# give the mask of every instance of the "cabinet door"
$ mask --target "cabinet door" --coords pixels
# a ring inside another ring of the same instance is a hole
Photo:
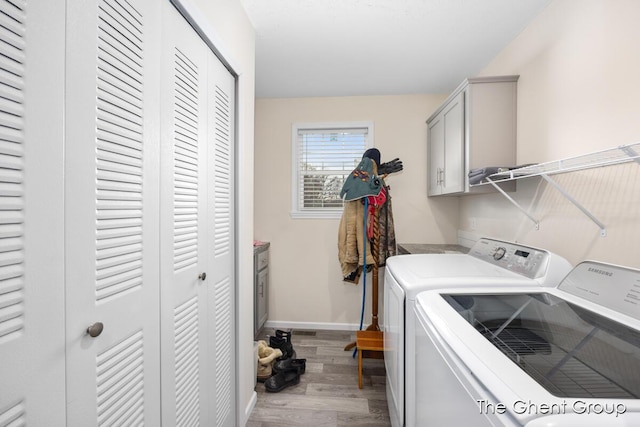
[[[464,191],[464,172],[465,168],[464,147],[465,138],[464,119],[464,92],[462,92],[450,100],[438,115],[428,123],[428,196],[456,193]]]
[[[267,319],[267,303],[268,281],[268,267],[258,272],[257,277],[257,293],[256,297],[257,299],[256,322],[256,332],[263,326]]]
[[[444,153],[444,171],[441,180],[441,194],[450,194],[464,191],[465,155],[464,150],[465,140],[464,117],[464,92],[461,92],[449,103],[443,111]]]
[[[65,251],[67,306],[67,426],[121,425],[160,425],[159,340],[158,206],[159,200],[158,176],[159,153],[157,129],[159,125],[158,106],[159,15],[155,0],[67,0],[65,180]],[[86,332],[89,325],[96,334],[101,323],[103,331],[93,338]]]
[[[163,2],[162,74],[161,125],[162,154],[160,219],[161,295],[161,342],[162,424],[170,426],[215,425],[208,415],[209,383],[205,380],[210,377],[208,370],[216,368],[215,355],[207,353],[207,287],[212,280],[209,259],[207,255],[207,155],[207,47],[184,19],[169,2]]]
[[[29,2],[25,0],[0,2],[0,196],[0,426],[65,426],[64,329],[64,277],[63,164],[64,37],[65,1]]]
[[[441,112],[429,123],[428,128],[428,196],[438,195],[442,193],[442,188],[441,181],[444,171],[444,157],[445,153],[444,146],[444,116]]]

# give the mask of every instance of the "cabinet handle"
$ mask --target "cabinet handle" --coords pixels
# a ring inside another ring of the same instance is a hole
[[[440,179],[440,184],[444,186],[445,184],[445,176],[444,172],[445,172],[444,168],[441,168],[440,171],[441,176]]]
[[[198,277],[198,279],[202,280],[203,282],[206,278],[206,272],[201,273]]]
[[[264,297],[264,285],[262,282],[260,285],[260,296],[263,297]]]

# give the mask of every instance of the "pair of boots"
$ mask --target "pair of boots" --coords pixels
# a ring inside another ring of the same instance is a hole
[[[273,375],[265,381],[265,390],[268,392],[278,392],[291,385],[297,385],[300,381],[300,375],[304,374],[306,367],[306,359],[296,359],[296,353],[291,343],[291,332],[286,331],[276,330],[276,336],[270,336],[270,345],[277,350],[281,351],[282,355],[274,364],[272,368]]]
[[[257,381],[264,382],[273,375],[273,366],[276,360],[283,360],[295,358],[295,354],[291,342],[291,332],[286,331],[276,330],[276,336],[269,336],[269,344],[263,340],[258,341],[258,352]]]

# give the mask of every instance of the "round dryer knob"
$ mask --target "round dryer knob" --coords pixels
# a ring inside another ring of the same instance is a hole
[[[498,261],[504,257],[506,253],[506,249],[503,247],[497,247],[493,255],[494,260]]]

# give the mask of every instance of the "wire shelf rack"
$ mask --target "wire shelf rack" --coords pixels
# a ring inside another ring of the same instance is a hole
[[[595,223],[600,229],[601,236],[606,236],[606,226],[593,215],[557,183],[552,179],[551,175],[633,162],[640,164],[640,141],[631,144],[623,145],[586,154],[553,161],[526,166],[493,174],[485,178],[479,183],[471,186],[491,185],[497,190],[530,219],[535,224],[535,228],[539,230],[539,221],[529,212],[497,185],[497,183],[539,176],[543,178],[558,190],[561,194]]]
[[[510,180],[545,175],[550,175],[613,165],[634,161],[640,164],[640,141],[632,144],[622,145],[617,147],[594,152],[586,154],[553,161],[531,165],[503,172],[494,173],[488,177],[492,180]],[[482,185],[489,184],[489,182],[485,182],[475,185]]]

